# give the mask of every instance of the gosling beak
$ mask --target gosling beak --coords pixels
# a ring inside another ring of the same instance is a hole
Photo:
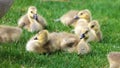
[[[77,15],[73,18],[75,19],[79,19],[79,17]]]
[[[85,36],[83,33],[80,37],[80,39],[84,38]]]
[[[38,18],[37,14],[34,14],[33,17],[35,20],[38,20]]]
[[[37,36],[36,38],[35,36],[34,40],[38,40]]]

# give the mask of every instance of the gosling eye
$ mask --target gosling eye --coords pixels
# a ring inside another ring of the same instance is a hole
[[[36,38],[35,36],[34,40],[38,40],[37,36]]]
[[[92,25],[91,28],[94,28],[94,25]]]
[[[80,15],[83,15],[83,13],[80,13]]]
[[[33,13],[33,11],[30,12]]]

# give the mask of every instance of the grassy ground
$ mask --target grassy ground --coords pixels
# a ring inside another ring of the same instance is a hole
[[[107,0],[72,0],[69,2],[54,2],[50,1],[48,2],[44,2],[40,0],[14,0],[14,3],[8,13],[1,19],[0,20],[0,24],[4,24],[8,25],[15,26],[17,25],[17,21],[20,16],[26,13],[28,6],[33,5],[37,7],[38,9],[38,13],[45,17],[48,23],[48,27],[47,28],[50,32],[55,31],[65,31],[70,32],[71,28],[69,27],[64,26],[60,23],[54,23],[53,19],[58,18],[63,14],[68,11],[72,9],[79,10],[88,8],[92,13],[93,19],[95,19],[99,20],[103,34],[103,41],[100,43],[92,42],[91,45],[92,51],[90,54],[78,57],[77,54],[71,53],[71,54],[64,52],[58,52],[54,53],[51,55],[40,55],[26,52],[25,50],[25,46],[27,41],[34,33],[30,33],[24,30],[21,38],[18,42],[4,43],[0,43],[0,68],[20,68],[23,66],[26,68],[31,68],[29,67],[36,68],[108,68],[109,66],[106,56],[110,51],[120,51],[120,42],[119,44],[120,36],[120,28],[119,30],[120,24],[120,17],[119,19],[120,13],[119,14],[120,6],[120,0],[113,0],[115,1]]]

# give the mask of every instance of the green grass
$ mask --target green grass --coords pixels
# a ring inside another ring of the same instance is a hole
[[[101,27],[101,28],[103,35],[104,40],[100,43],[92,42],[91,45],[92,51],[90,54],[82,56],[76,56],[78,55],[74,53],[58,52],[54,53],[50,55],[42,55],[31,53],[26,52],[25,48],[26,44],[26,43],[30,37],[34,35],[34,33],[27,32],[26,30],[23,31],[23,35],[22,36],[18,42],[4,43],[0,43],[0,68],[20,68],[23,66],[26,68],[31,68],[29,67],[36,68],[108,68],[109,66],[106,55],[111,51],[120,51],[120,42],[119,44],[120,38],[120,28],[119,30],[120,24],[120,17],[119,19],[120,13],[119,14],[120,8],[120,0],[113,0],[115,1],[109,0],[72,0],[69,2],[51,2],[53,1],[44,2],[40,0],[14,0],[14,3],[8,13],[1,19],[0,20],[0,24],[10,25],[13,26],[17,26],[17,22],[20,16],[26,13],[27,9],[30,5],[33,5],[37,7],[38,9],[38,13],[45,17],[48,23],[48,25],[47,29],[51,32],[56,31],[60,32],[61,31],[65,31],[70,32],[70,31],[72,28],[65,26],[64,26],[60,23],[54,23],[53,19],[59,18],[61,15],[68,11],[72,9],[77,10],[85,9],[89,9],[92,13],[93,20],[94,19],[95,19],[99,20]]]

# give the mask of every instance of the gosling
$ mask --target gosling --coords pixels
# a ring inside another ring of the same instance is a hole
[[[22,29],[18,27],[14,27],[10,26],[0,25],[0,43],[11,42],[18,41],[22,33]]]
[[[34,6],[30,6],[28,9],[28,10],[27,14],[23,15],[18,21],[18,26],[22,28],[24,28],[30,32],[37,32],[43,29],[47,26],[47,23],[45,19],[37,13],[37,8]]]
[[[78,55],[88,54],[91,50],[90,45],[87,41],[87,38],[89,30],[84,33],[80,35],[80,39],[81,39],[77,46],[77,49]]]
[[[71,34],[64,32],[57,33],[57,32],[50,33],[49,34],[47,30],[42,30],[44,31],[41,31],[35,36],[31,39],[30,39],[26,45],[26,50],[30,52],[33,52],[41,54],[44,53],[49,53],[61,50],[64,51],[71,52],[71,50],[70,49],[75,46],[76,46],[79,41],[79,40],[78,36],[77,36],[73,34]]]
[[[71,25],[71,26],[76,27],[76,25],[80,19],[84,19],[89,23],[92,19],[91,12],[87,9],[79,11],[79,13],[73,18],[78,21],[73,22]]]
[[[95,31],[95,32],[97,36],[97,38],[99,42],[102,41],[102,31],[101,33],[99,22],[96,20],[92,20],[89,24],[89,28],[90,28]]]
[[[73,26],[77,23],[74,23],[79,19],[87,19],[85,20],[90,21],[92,17],[91,16],[91,12],[87,9],[85,9],[80,11],[76,10],[71,10],[63,15],[63,16],[60,17],[60,19],[56,19],[55,21],[60,21],[65,25],[69,26]]]
[[[97,37],[94,30],[91,30],[88,26],[84,26],[86,27],[83,27],[76,32],[74,33],[79,36],[79,35],[88,33],[85,39],[86,39],[87,42],[96,41],[98,41]]]
[[[107,56],[110,66],[109,68],[120,68],[120,52],[110,52]]]

